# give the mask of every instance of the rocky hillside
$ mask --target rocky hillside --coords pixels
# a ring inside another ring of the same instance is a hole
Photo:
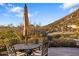
[[[79,21],[79,9],[77,9],[77,10],[70,14],[52,23],[42,27],[42,29],[48,31],[48,32],[52,32],[63,31],[61,30],[66,31],[74,31],[77,30],[71,27],[68,27],[72,25],[73,26],[77,23],[78,25]]]

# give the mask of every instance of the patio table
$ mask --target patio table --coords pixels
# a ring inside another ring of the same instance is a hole
[[[30,53],[28,52],[33,50],[31,49],[38,48],[42,45],[40,44],[35,44],[32,43],[28,44],[18,44],[14,45],[15,50],[25,50],[27,53],[28,54]]]
[[[26,49],[24,50],[31,49],[32,49],[40,47],[41,44],[35,44],[32,43],[28,44],[18,44],[14,45],[15,50],[23,50]]]

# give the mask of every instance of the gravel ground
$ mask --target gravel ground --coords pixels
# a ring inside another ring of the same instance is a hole
[[[51,47],[53,48],[49,48],[48,51],[48,55],[51,56],[79,56],[79,48],[75,48],[63,47]]]

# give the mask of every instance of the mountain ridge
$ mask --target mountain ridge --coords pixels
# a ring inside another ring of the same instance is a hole
[[[64,27],[64,25],[68,25],[70,21],[70,23],[74,22],[72,23],[76,22],[75,18],[76,19],[78,20],[79,16],[78,18],[79,14],[79,9],[77,9],[77,10],[73,12],[68,15],[67,15],[64,17],[54,22],[44,26],[42,26],[42,29],[50,32],[53,30],[50,30],[56,27],[59,27],[63,25]]]

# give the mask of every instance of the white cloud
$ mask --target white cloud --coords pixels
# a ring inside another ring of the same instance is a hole
[[[5,3],[7,4],[3,3],[0,3],[0,6],[4,7],[5,9],[9,9],[14,7],[14,5],[10,3]]]
[[[22,12],[20,13],[16,13],[16,15],[15,16],[23,18],[21,17],[23,17],[23,13]]]
[[[23,9],[22,7],[14,7],[12,8],[8,11],[15,13],[20,13],[24,10]]]
[[[15,13],[17,17],[23,17],[23,8],[21,7],[14,7],[10,9],[9,12]],[[28,13],[28,17],[32,17],[34,15],[32,14]],[[36,14],[35,12],[34,14]]]
[[[71,8],[77,5],[79,3],[63,3],[63,4],[59,6],[59,7],[63,9],[70,8]]]
[[[71,13],[77,10],[79,8],[71,8],[69,12]]]
[[[24,11],[22,7],[13,7],[9,9],[10,14],[11,13],[15,13],[15,16],[20,17],[22,18],[23,16],[23,11]],[[30,17],[34,16],[38,14],[38,11],[33,12],[35,13],[28,13],[28,17]]]
[[[58,7],[62,8],[60,9],[66,10],[64,9],[69,9],[69,13],[71,13],[75,11],[79,8],[79,4],[77,3],[64,3]]]

